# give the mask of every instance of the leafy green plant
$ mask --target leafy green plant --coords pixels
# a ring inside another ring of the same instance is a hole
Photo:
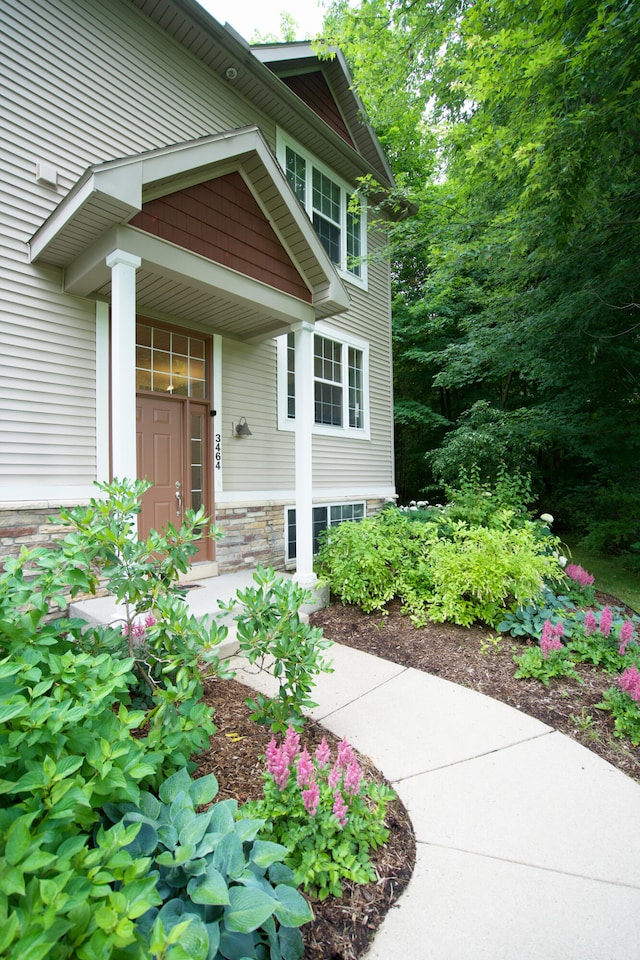
[[[366,612],[381,609],[396,593],[396,576],[403,563],[406,543],[413,534],[413,528],[407,516],[394,509],[389,509],[372,517],[365,518],[356,523],[346,522],[326,531],[317,560],[317,568],[320,574],[328,579],[331,591],[345,603],[356,603]]]
[[[552,678],[569,677],[581,682],[580,678],[575,669],[574,663],[566,648],[553,650],[545,657],[539,646],[529,646],[521,653],[514,656],[514,660],[518,667],[514,675],[517,679],[531,678],[539,680],[547,686]]]
[[[280,747],[273,738],[267,750],[263,799],[247,804],[247,813],[265,819],[264,835],[287,848],[285,863],[294,870],[295,881],[322,900],[331,894],[338,897],[342,896],[342,881],[347,879],[360,884],[375,881],[376,874],[370,859],[370,849],[376,849],[389,838],[384,820],[387,805],[396,796],[387,786],[364,782],[361,769],[351,748],[344,740],[340,743],[335,761],[331,763],[331,753],[324,739],[312,758],[301,746],[299,736],[291,726]]]
[[[19,558],[7,560],[0,584],[0,921],[0,956],[89,960],[148,957],[148,953],[132,922],[157,901],[154,879],[148,876],[149,861],[127,850],[140,826],[95,829],[106,801],[138,803],[141,787],[157,786],[165,772],[187,764],[193,746],[202,744],[213,727],[211,711],[197,703],[200,691],[196,655],[200,643],[213,643],[218,633],[188,618],[178,598],[163,596],[191,551],[196,515],[190,517],[182,533],[168,530],[164,557],[162,536],[154,534],[145,546],[134,542],[135,505],[144,485],[123,483],[103,488],[106,498],[67,515],[68,532],[56,549],[23,551]],[[123,624],[98,629],[59,614],[74,595],[94,592],[100,579],[115,586],[127,609]],[[147,622],[138,630],[136,616],[146,610]],[[130,709],[137,696],[144,709]]]
[[[56,803],[48,814],[49,822],[36,825],[34,813],[25,813],[18,807],[0,811],[2,858],[0,862],[0,957],[63,960],[98,960],[104,958],[144,960],[148,955],[135,929],[135,920],[159,901],[153,877],[147,875],[149,860],[133,856],[127,849],[139,828],[136,824],[125,830],[122,826],[98,830],[93,839],[81,831],[66,831],[57,818],[60,807]]]
[[[640,705],[635,701],[624,691],[613,686],[604,692],[602,701],[596,705],[597,708],[611,713],[614,719],[614,736],[621,738],[628,737],[634,746],[640,746]]]
[[[61,542],[57,561],[63,577],[69,578],[70,569],[82,574],[74,588],[94,592],[99,582],[121,603],[122,620],[110,628],[86,627],[75,636],[80,647],[93,654],[105,650],[132,659],[138,682],[130,692],[134,700],[146,709],[145,722],[149,747],[162,753],[164,775],[190,763],[190,756],[207,745],[209,737],[215,732],[211,710],[202,703],[201,665],[206,663],[219,672],[216,650],[228,630],[212,618],[200,620],[190,615],[179,590],[178,576],[186,571],[208,521],[203,512],[187,510],[180,530],[170,524],[163,532],[152,530],[147,540],[137,538],[136,526],[142,498],[150,484],[146,481],[114,481],[109,484],[96,484],[104,496],[92,499],[87,506],[61,512],[61,523],[70,529]],[[215,537],[218,533],[214,528],[209,535]]]
[[[618,678],[617,683],[606,691],[603,696],[603,701],[596,705],[599,709],[610,711],[614,718],[614,732],[617,737],[628,737],[635,746],[640,745],[640,672],[634,663],[624,670]]]
[[[479,468],[475,464],[468,470],[461,466],[456,486],[446,486],[447,503],[442,513],[452,522],[462,521],[472,526],[502,527],[506,517],[510,526],[529,519],[530,515],[526,506],[532,502],[531,476],[518,471],[508,472],[504,463],[499,463],[494,481],[482,480]]]
[[[261,695],[247,701],[253,711],[252,718],[257,722],[270,724],[273,731],[284,731],[291,724],[299,728],[303,722],[303,710],[316,706],[311,696],[316,676],[322,672],[332,672],[331,664],[323,657],[323,651],[331,647],[331,641],[324,639],[320,628],[313,628],[301,618],[300,607],[311,600],[311,594],[294,581],[277,576],[271,568],[258,567],[254,577],[255,586],[239,591],[230,604],[220,606],[225,610],[236,610],[237,636],[241,651],[251,664],[272,664],[271,670],[279,683],[278,697],[273,699]]]
[[[151,859],[161,907],[152,907],[141,916],[137,928],[148,944],[151,955],[159,960],[222,960],[228,958],[299,960],[304,949],[298,928],[312,919],[311,909],[293,883],[293,873],[282,862],[286,847],[258,838],[265,821],[240,815],[236,801],[225,800],[197,813],[197,807],[211,803],[217,793],[217,783],[213,774],[194,781],[183,769],[162,783],[158,798],[150,793],[143,793],[138,804],[106,805],[105,811],[111,820],[127,828],[136,826],[139,831],[129,847],[130,854]]]
[[[119,660],[106,653],[93,658],[79,650],[72,640],[57,635],[61,625],[53,623],[43,627],[37,641],[16,645],[20,624],[14,623],[12,637],[2,636],[3,646],[11,652],[0,664],[0,917],[10,918],[0,931],[0,956],[50,957],[91,959],[111,956],[113,951],[130,946],[133,952],[121,956],[138,956],[132,923],[141,902],[145,909],[155,902],[154,884],[145,880],[148,864],[122,852],[133,836],[120,830],[91,834],[102,804],[109,798],[128,800],[138,797],[139,784],[156,780],[163,758],[132,735],[145,716],[115,705],[127,692],[133,666],[131,660]],[[116,893],[123,881],[132,884],[126,896]]]
[[[500,529],[473,527],[458,521],[449,540],[440,539],[431,547],[429,559],[432,566],[433,591],[428,597],[411,597],[407,603],[414,620],[419,623],[425,617],[438,622],[449,621],[466,626],[478,619],[494,625],[501,621],[504,606],[513,599],[520,602],[538,597],[545,583],[559,577],[558,563],[551,555],[539,552],[537,542],[530,526]]]
[[[545,621],[549,620],[554,624],[562,621],[565,626],[565,635],[569,634],[570,630],[568,626],[576,610],[575,605],[568,595],[557,595],[549,586],[544,585],[537,599],[524,604],[513,604],[510,610],[503,614],[501,621],[496,625],[499,632],[508,633],[515,638],[526,637],[540,640]]]
[[[345,602],[356,602],[366,611],[380,608],[394,596],[398,596],[417,625],[429,619],[469,625],[478,618],[493,625],[502,622],[504,606],[510,602],[537,601],[546,583],[559,579],[561,575],[554,538],[542,535],[539,522],[526,520],[513,525],[513,512],[503,507],[494,514],[497,522],[491,527],[470,524],[460,520],[453,522],[411,521],[400,511],[392,509],[356,524],[345,523],[330,532],[319,558],[319,569],[328,577],[332,590]]]

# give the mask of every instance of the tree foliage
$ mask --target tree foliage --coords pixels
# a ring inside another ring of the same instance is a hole
[[[520,468],[534,467],[540,490],[554,496],[567,518],[594,526],[594,494],[618,489],[624,497],[607,497],[608,523],[616,519],[617,505],[640,494],[640,301],[638,264],[640,260],[640,7],[629,0],[363,0],[355,10],[335,2],[326,23],[330,38],[346,49],[360,93],[419,214],[394,230],[394,310],[398,451],[411,460],[398,466],[402,494],[414,496],[435,480],[422,454],[436,448],[441,477],[457,469],[456,448],[468,457],[479,409],[493,412],[495,438],[511,433],[511,447]],[[640,540],[638,521],[629,524],[628,503],[619,520],[613,542]]]

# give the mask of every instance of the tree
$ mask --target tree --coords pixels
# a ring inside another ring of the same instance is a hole
[[[453,421],[481,398],[499,411],[502,428],[512,427],[526,459],[534,454],[542,488],[563,502],[568,518],[593,521],[598,491],[618,489],[626,494],[640,493],[640,325],[638,264],[640,260],[640,7],[629,0],[433,0],[364,0],[355,11],[335,4],[328,22],[346,52],[374,124],[392,144],[395,130],[416,129],[422,138],[414,151],[394,150],[402,185],[412,190],[419,209],[418,222],[395,231],[396,285],[394,325],[404,383],[408,364],[415,366],[411,397],[401,397],[400,416],[409,399]],[[412,153],[431,149],[431,162],[411,171]],[[419,295],[403,279],[419,263]]]

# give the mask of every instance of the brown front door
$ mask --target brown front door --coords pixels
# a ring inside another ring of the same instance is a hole
[[[181,525],[183,512],[184,475],[183,402],[155,397],[137,397],[137,454],[138,476],[152,481],[153,485],[144,496],[139,521],[139,532],[141,537],[146,538],[152,528],[161,531],[169,522],[178,527]]]
[[[170,523],[179,529],[187,508],[199,509],[202,505],[210,516],[212,508],[209,432],[210,416],[207,343],[201,336],[156,325],[139,318],[137,323],[136,368],[137,410],[137,463],[138,477],[148,479],[153,485],[143,497],[139,526],[140,537],[147,537],[151,529],[161,531]],[[199,543],[199,549],[193,560],[212,560],[212,542],[206,535]]]

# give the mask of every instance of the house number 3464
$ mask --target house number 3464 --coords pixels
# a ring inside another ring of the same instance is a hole
[[[215,469],[220,471],[221,467],[221,436],[218,432],[215,436],[215,451],[214,455],[215,463]]]

